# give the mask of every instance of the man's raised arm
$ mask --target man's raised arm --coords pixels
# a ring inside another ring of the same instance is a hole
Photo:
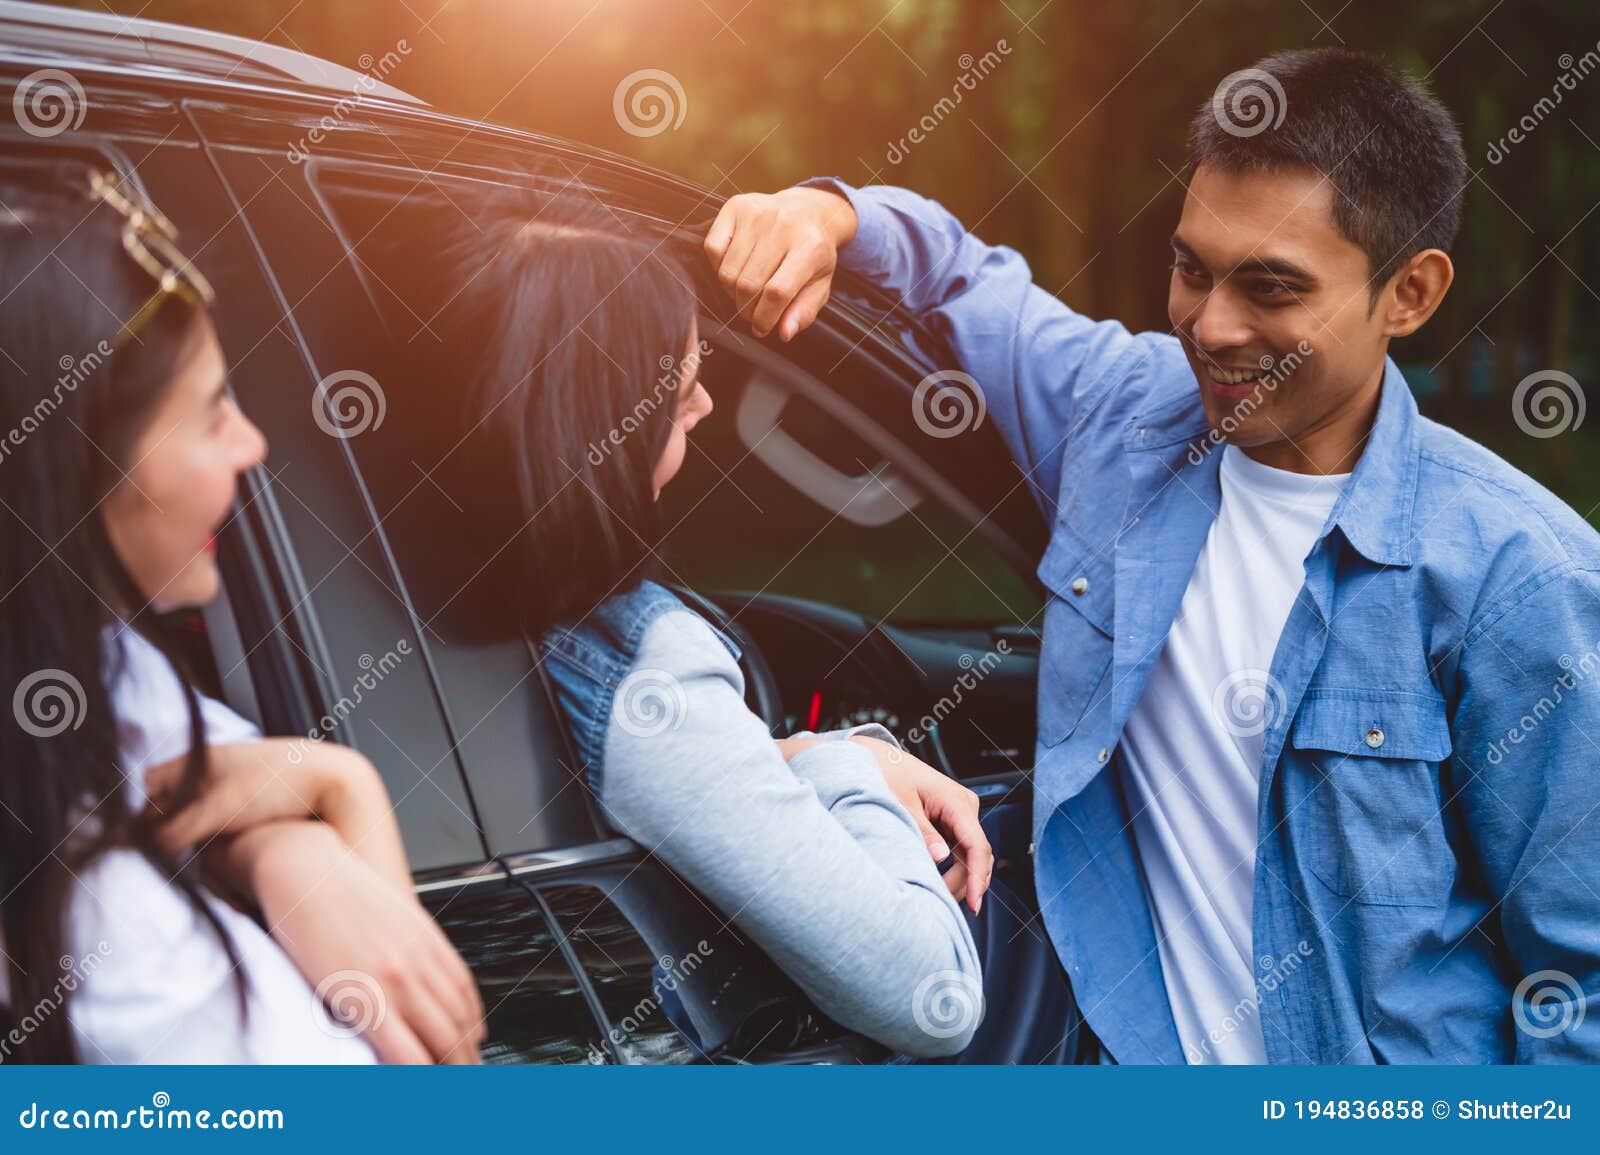
[[[971,376],[1042,505],[1049,507],[1059,490],[1062,448],[1081,410],[1080,399],[1099,382],[1134,339],[1119,323],[1089,321],[1034,284],[1027,262],[1014,249],[984,244],[939,204],[903,189],[884,186],[856,189],[835,180],[819,180],[773,194],[742,194],[727,201],[708,234],[704,248],[721,282],[758,335],[790,340],[812,323],[828,299],[836,271],[843,269],[894,295],[939,340],[938,360]]]

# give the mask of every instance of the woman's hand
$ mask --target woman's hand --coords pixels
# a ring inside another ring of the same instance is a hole
[[[352,849],[395,885],[409,891],[410,873],[389,797],[375,768],[356,751],[333,744],[294,739],[267,739],[207,748],[207,773],[191,803],[174,812],[172,807],[184,767],[182,758],[153,768],[144,776],[150,809],[161,817],[155,831],[158,843],[175,855],[224,834],[237,834],[268,822],[313,817],[326,822]]]
[[[341,842],[329,825],[295,820],[257,826],[218,848],[232,881],[257,898],[268,931],[309,982],[330,1003],[340,1019],[361,1030],[383,1062],[474,1064],[485,1033],[483,1007],[472,973],[408,888],[398,888]]]
[[[935,862],[942,863],[954,853],[956,861],[942,876],[953,897],[964,898],[970,910],[977,915],[992,877],[994,858],[992,848],[979,820],[979,799],[973,791],[893,744],[863,735],[854,735],[847,739],[871,750],[888,787],[914,819]],[[776,740],[781,756],[787,761],[803,748],[824,739],[806,736]]]

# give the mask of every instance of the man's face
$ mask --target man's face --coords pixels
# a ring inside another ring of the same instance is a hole
[[[1333,187],[1310,170],[1227,173],[1202,165],[1192,176],[1174,241],[1174,263],[1169,290],[1169,316],[1199,383],[1206,418],[1232,443],[1248,450],[1293,443],[1369,402],[1380,379],[1386,344],[1380,311],[1369,312],[1369,261],[1364,251],[1338,231],[1332,215]]]

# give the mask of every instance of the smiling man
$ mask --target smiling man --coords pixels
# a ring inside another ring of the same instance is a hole
[[[1054,528],[1038,574],[1052,595],[1044,616],[1035,779],[1035,871],[1043,918],[1104,1056],[1120,1062],[1509,1062],[1599,1058],[1600,911],[1600,538],[1560,500],[1480,446],[1421,416],[1388,346],[1426,323],[1448,291],[1466,164],[1452,118],[1420,85],[1379,63],[1339,50],[1274,55],[1246,73],[1274,121],[1242,128],[1209,99],[1191,125],[1188,190],[1172,242],[1168,334],[1087,320],[1035,285],[1017,252],[983,244],[936,204],[903,190],[828,182],[729,201],[705,241],[709,258],[757,331],[789,339],[816,318],[840,266],[894,292],[942,343],[941,358],[970,374]]]

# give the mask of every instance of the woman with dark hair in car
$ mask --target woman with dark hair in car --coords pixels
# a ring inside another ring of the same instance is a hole
[[[906,754],[881,727],[775,741],[746,704],[736,645],[658,582],[658,496],[684,462],[689,434],[713,409],[698,372],[703,352],[689,275],[649,242],[625,234],[614,216],[593,206],[551,202],[534,208],[499,205],[476,219],[451,330],[476,367],[459,444],[445,461],[444,487],[473,503],[474,562],[511,626],[535,639],[590,786],[606,819],[693,885],[773,958],[826,1015],[902,1053],[928,1057],[964,1050],[977,1026],[982,987],[974,941],[950,889],[962,891],[976,912],[993,863],[971,792]],[[899,798],[941,820],[966,857],[947,886],[930,855],[940,837],[925,835]],[[953,1004],[969,1010],[950,1023]]]
[[[175,247],[172,226],[116,179],[74,165],[0,183],[0,541],[0,688],[11,702],[0,732],[0,1062],[357,1062],[475,1058],[482,1012],[469,972],[416,901],[386,792],[371,765],[334,745],[263,739],[254,725],[190,687],[155,615],[208,602],[219,590],[213,543],[234,502],[238,475],[262,462],[266,442],[228,394],[223,356],[209,316],[210,287]],[[258,909],[269,933],[219,895]],[[345,1015],[330,1018],[312,988]]]

